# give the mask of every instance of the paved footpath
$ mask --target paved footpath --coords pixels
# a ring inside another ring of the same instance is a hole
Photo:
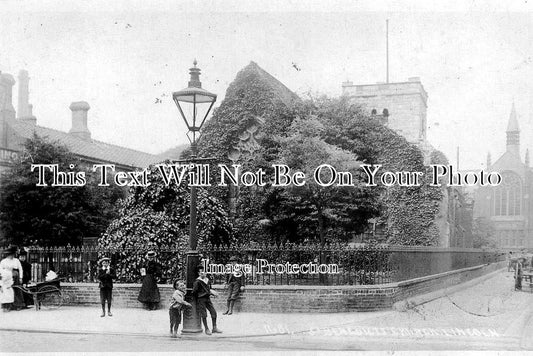
[[[138,334],[167,337],[169,332],[169,321],[168,310],[147,311],[139,308],[121,309],[112,310],[113,316],[100,317],[101,311],[100,307],[62,307],[58,309],[35,311],[35,309],[28,309],[16,312],[0,313],[0,330],[9,330],[64,333],[95,333],[125,335],[134,335]],[[220,314],[224,311],[218,311],[218,327],[224,331],[215,337],[243,337],[260,336],[276,334],[286,334],[288,330],[304,331],[318,320],[327,320],[328,324],[336,325],[363,321],[368,318],[391,313],[390,311],[368,313],[294,314],[264,313],[239,313],[228,316]],[[211,328],[211,321],[208,317],[208,323]]]
[[[277,314],[271,313],[240,313],[229,316],[222,315],[220,309],[218,323],[224,334],[208,336],[200,334],[182,336],[182,340],[220,339],[229,342],[250,342],[259,340],[264,343],[272,342],[284,349],[297,349],[303,345],[308,349],[365,349],[370,350],[456,349],[533,350],[533,292],[514,292],[512,272],[500,271],[472,286],[404,312],[394,311],[339,313],[316,313],[312,314],[294,313]],[[16,332],[27,335],[49,333],[68,335],[101,335],[123,337],[138,336],[161,339],[169,339],[168,310],[147,311],[135,308],[113,310],[114,317],[100,317],[100,307],[63,307],[59,309],[37,311],[30,309],[17,312],[0,313],[0,330]]]
[[[447,344],[452,348],[515,350],[533,350],[533,294],[529,290],[521,292],[514,291],[513,273],[502,270],[474,285],[403,312],[392,312],[388,314],[367,318],[361,322],[327,327],[313,334],[313,342],[319,343],[325,340],[347,344],[348,335],[355,335],[366,339],[398,346],[393,349],[412,349],[415,343],[420,344],[416,348],[426,345]],[[413,343],[402,343],[407,340]]]

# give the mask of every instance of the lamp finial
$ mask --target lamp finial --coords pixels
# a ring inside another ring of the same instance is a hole
[[[195,58],[193,62],[194,67],[190,68],[190,76],[189,87],[192,87],[201,88],[201,83],[199,77],[201,72],[200,68],[197,67],[197,61]]]

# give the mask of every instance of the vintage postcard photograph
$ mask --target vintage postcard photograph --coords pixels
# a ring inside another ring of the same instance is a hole
[[[271,354],[365,352],[382,353],[495,354],[533,351],[533,7],[528,1],[495,2],[350,1],[139,1],[93,2],[0,0],[0,353],[240,353],[261,352]]]

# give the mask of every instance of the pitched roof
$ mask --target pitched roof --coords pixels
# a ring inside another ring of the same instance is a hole
[[[289,107],[293,105],[295,101],[299,101],[300,99],[297,95],[277,79],[273,76],[260,67],[257,63],[251,61],[249,65],[243,69],[248,70],[252,69],[272,88],[274,93],[278,99],[280,99],[283,103]]]
[[[501,172],[508,170],[517,172],[520,176],[526,167],[527,168],[521,160],[520,155],[514,152],[508,150],[495,162],[490,167],[492,171]]]
[[[151,164],[162,161],[159,155],[155,155],[95,140],[85,140],[76,136],[60,131],[35,125],[31,123],[18,120],[11,120],[8,124],[13,131],[19,136],[24,139],[28,139],[33,137],[34,133],[41,137],[45,137],[53,141],[58,141],[66,146],[75,154],[79,156],[104,163],[113,163],[119,165],[135,168],[143,168],[147,167]]]

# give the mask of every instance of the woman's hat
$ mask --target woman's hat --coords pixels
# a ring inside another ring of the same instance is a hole
[[[156,257],[157,255],[155,251],[149,251],[146,255],[146,257]]]
[[[18,249],[16,246],[9,246],[8,248],[4,249],[3,253],[5,254],[3,255],[12,255],[16,254],[16,253]]]
[[[106,261],[110,262],[110,258],[106,257],[101,258],[98,262],[99,266],[100,265],[105,261]]]

